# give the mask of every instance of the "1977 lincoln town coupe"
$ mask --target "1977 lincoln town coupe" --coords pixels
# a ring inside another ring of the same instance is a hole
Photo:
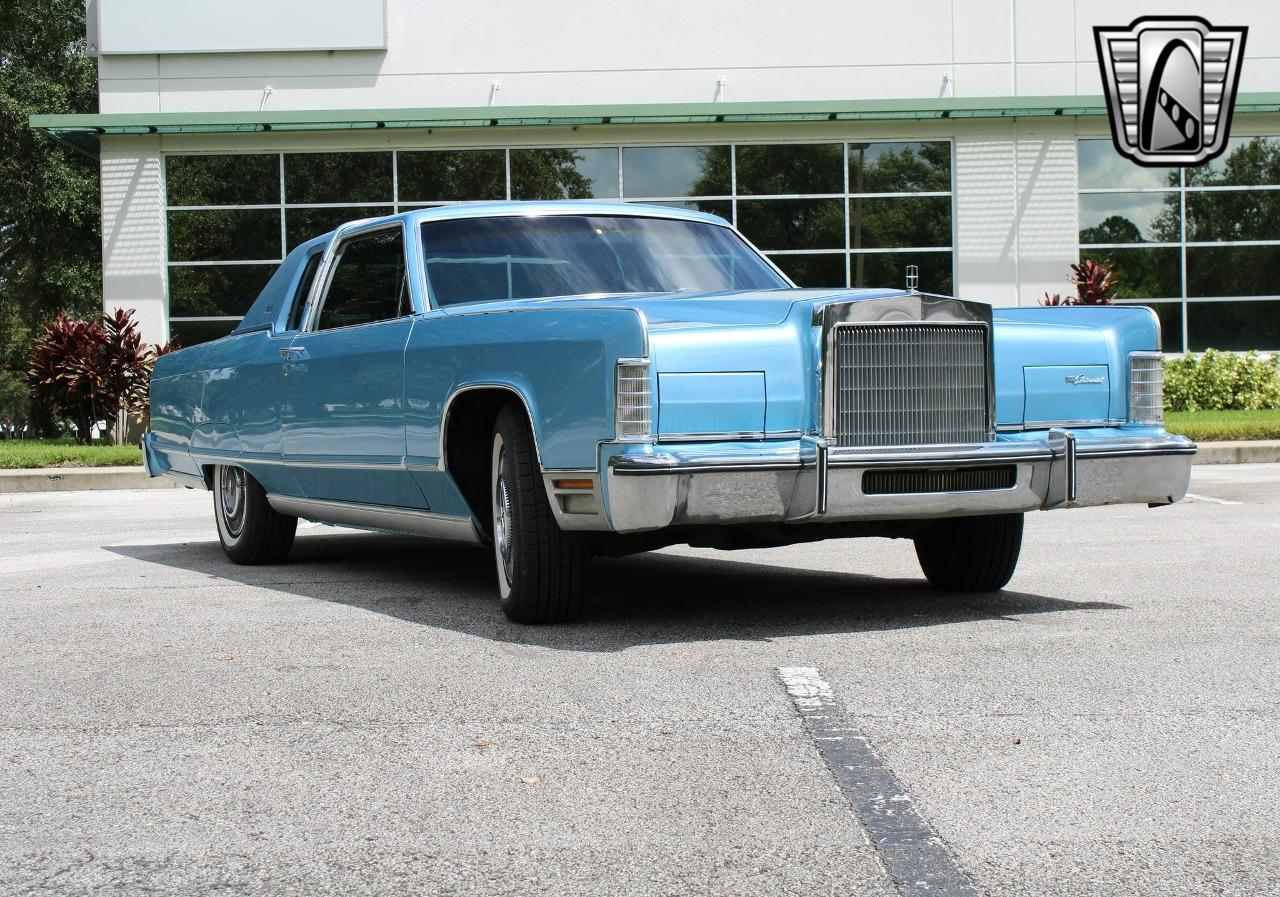
[[[677,543],[728,549],[860,536],[913,538],[924,575],[937,588],[962,592],[1000,589],[1015,571],[1026,511],[1119,503],[1172,504],[1186,493],[1194,444],[1163,429],[1159,322],[1147,307],[1009,308],[898,289],[799,289],[720,217],[677,209],[590,202],[465,204],[352,222],[291,251],[233,334],[159,358],[151,390],[151,430],[143,437],[147,470],[212,492],[218,533],[228,558],[241,565],[279,562],[289,554],[298,518],[492,546],[502,609],[518,622],[567,621],[582,608],[590,555],[636,552]]]

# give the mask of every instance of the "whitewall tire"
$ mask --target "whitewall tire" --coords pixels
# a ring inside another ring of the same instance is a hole
[[[276,563],[285,559],[289,554],[296,532],[297,518],[278,513],[270,505],[262,486],[241,467],[219,465],[214,468],[212,485],[215,515],[220,542],[227,557],[236,564],[252,565]]]
[[[493,552],[502,610],[510,620],[523,623],[566,622],[581,613],[586,588],[588,559],[586,542],[580,534],[561,532],[548,504],[530,428],[522,405],[513,402],[506,405],[498,415],[493,434],[490,475]]]

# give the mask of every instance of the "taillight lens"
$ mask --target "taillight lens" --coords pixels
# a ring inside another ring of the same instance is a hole
[[[1158,352],[1143,352],[1130,354],[1129,387],[1129,422],[1144,424],[1162,424],[1164,419],[1163,396],[1163,355]]]
[[[616,370],[616,436],[620,439],[632,439],[649,436],[652,429],[652,409],[648,360],[623,360],[618,362]]]

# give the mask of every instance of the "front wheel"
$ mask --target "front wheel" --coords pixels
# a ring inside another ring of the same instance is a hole
[[[1023,531],[1023,514],[1010,514],[974,517],[949,518],[937,521],[915,537],[916,553],[925,576],[934,587],[951,592],[982,592],[999,590],[1005,586],[1013,575],[1019,557]]]
[[[278,513],[270,505],[263,487],[242,468],[221,465],[214,468],[213,491],[215,514],[220,542],[227,557],[236,564],[249,565],[271,564],[284,560],[289,553],[296,533],[297,518]]]
[[[502,611],[510,620],[522,623],[548,623],[569,621],[581,613],[586,587],[588,560],[586,545],[581,535],[561,531],[551,511],[541,477],[531,431],[522,408],[512,402],[499,413],[493,432],[491,478],[493,545]]]

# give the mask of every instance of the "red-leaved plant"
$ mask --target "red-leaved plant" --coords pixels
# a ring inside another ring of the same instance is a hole
[[[141,415],[147,408],[150,378],[156,357],[178,347],[172,342],[163,346],[150,346],[143,343],[131,310],[117,309],[102,316],[100,321],[71,320],[59,314],[34,342],[29,355],[28,380],[34,397],[77,424],[79,441],[88,443],[93,421],[113,418],[121,408]]]
[[[1075,297],[1063,297],[1059,294],[1046,294],[1039,304],[1043,306],[1103,305],[1110,305],[1114,297],[1118,285],[1114,274],[1107,265],[1090,259],[1078,264],[1071,265],[1072,276],[1068,280],[1076,289],[1077,293]]]

